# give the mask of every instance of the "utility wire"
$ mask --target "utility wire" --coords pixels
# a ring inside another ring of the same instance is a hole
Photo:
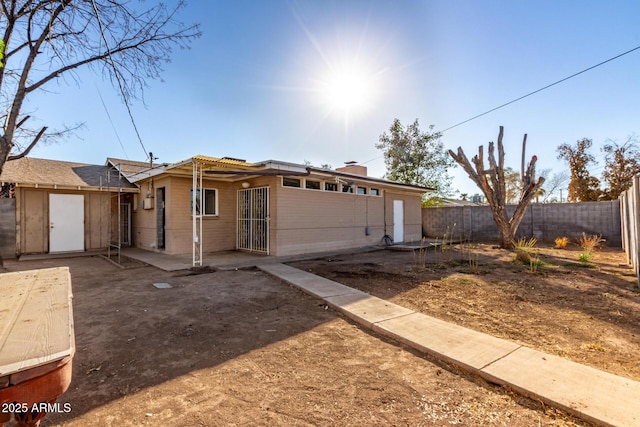
[[[118,141],[120,145],[127,160],[129,160],[129,157],[126,151],[121,139],[113,122],[111,116],[102,96],[100,91],[98,88],[97,84],[94,83],[97,91],[102,104],[109,121]]]
[[[97,18],[98,25],[103,40],[107,49],[108,58],[111,65],[114,71],[115,76],[129,116],[135,132],[137,136],[139,142],[145,154],[145,158],[149,158],[149,155],[144,145],[136,124],[127,98],[124,91],[124,87],[114,61],[113,60],[106,36],[104,32],[103,27],[95,1],[96,0],[91,0],[92,5]]]
[[[532,95],[540,92],[565,81],[612,61],[635,51],[640,49],[640,45],[606,60],[587,68],[541,88],[496,107],[447,128],[443,130],[439,131],[440,134],[464,124],[502,108]],[[383,157],[383,155],[360,163],[360,165],[365,164]]]
[[[564,78],[527,94],[494,108],[449,127],[439,132],[442,133],[485,115],[509,105],[525,98],[549,88],[572,78],[598,67],[621,57],[640,49],[640,45],[634,48],[608,59],[590,67]]]

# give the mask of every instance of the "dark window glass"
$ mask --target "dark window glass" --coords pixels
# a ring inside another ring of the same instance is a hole
[[[301,186],[301,184],[300,179],[292,178],[283,178],[283,186],[288,187],[295,187],[300,188]]]

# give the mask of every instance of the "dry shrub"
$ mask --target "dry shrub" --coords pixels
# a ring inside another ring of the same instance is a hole
[[[590,254],[600,247],[600,245],[604,240],[601,235],[587,235],[584,231],[581,236],[578,240],[578,242],[583,249],[584,249],[586,253]]]
[[[555,248],[558,249],[564,249],[568,246],[569,242],[569,238],[567,237],[559,237],[555,239]]]
[[[517,260],[523,263],[528,264],[532,262],[532,258],[536,256],[535,250],[533,249],[538,240],[534,237],[528,239],[522,238],[517,241],[515,245],[515,249],[516,259]]]

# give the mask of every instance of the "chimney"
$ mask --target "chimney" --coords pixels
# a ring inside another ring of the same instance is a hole
[[[359,165],[354,161],[348,161],[350,162],[345,162],[345,166],[340,168],[336,168],[336,171],[344,172],[367,177],[367,167]]]

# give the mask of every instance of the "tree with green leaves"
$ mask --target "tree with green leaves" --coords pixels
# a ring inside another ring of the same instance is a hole
[[[557,148],[558,155],[558,159],[563,159],[569,164],[571,175],[568,190],[568,202],[591,201],[596,201],[600,199],[602,193],[599,179],[591,175],[589,168],[595,165],[595,158],[589,151],[592,146],[592,139],[584,138],[577,141],[575,145],[564,143]]]
[[[448,169],[456,165],[448,155],[441,140],[441,133],[433,131],[433,125],[425,132],[420,129],[418,119],[408,126],[403,126],[400,120],[395,118],[388,132],[383,133],[375,147],[383,151],[387,171],[384,178],[393,181],[433,188],[433,192],[428,194],[424,205],[432,205],[437,204],[439,199],[452,193],[451,186],[452,178],[448,173]]]
[[[536,181],[536,167],[537,157],[533,155],[525,170],[524,163],[527,137],[526,133],[523,142],[521,171],[518,175],[520,179],[520,194],[513,214],[509,216],[506,209],[507,191],[507,178],[505,174],[503,138],[504,129],[501,125],[497,141],[498,157],[496,162],[494,142],[488,142],[488,153],[489,167],[485,168],[483,146],[479,146],[478,153],[470,162],[460,146],[456,154],[449,149],[450,156],[456,161],[483,192],[490,207],[493,217],[498,229],[498,243],[501,248],[512,248],[515,243],[515,235],[529,205],[540,189],[545,181],[544,177],[539,177]]]
[[[0,0],[0,37],[3,42],[0,49],[0,103],[3,127],[0,133],[0,174],[5,162],[26,156],[39,141],[62,134],[69,128],[54,132],[45,127],[32,128],[28,124],[29,114],[22,111],[23,107],[31,95],[66,76],[78,80],[77,69],[88,67],[111,81],[126,103],[142,95],[147,79],[159,78],[163,63],[169,62],[173,48],[186,48],[191,40],[201,35],[197,25],[186,26],[177,19],[185,1],[179,0],[169,7],[161,3],[153,2],[149,4],[110,0]]]
[[[640,153],[635,136],[630,136],[625,143],[621,145],[612,140],[608,140],[602,148],[602,150],[605,155],[605,164],[602,176],[607,185],[604,198],[610,200],[615,200],[625,191],[631,187],[634,176],[640,173]]]

